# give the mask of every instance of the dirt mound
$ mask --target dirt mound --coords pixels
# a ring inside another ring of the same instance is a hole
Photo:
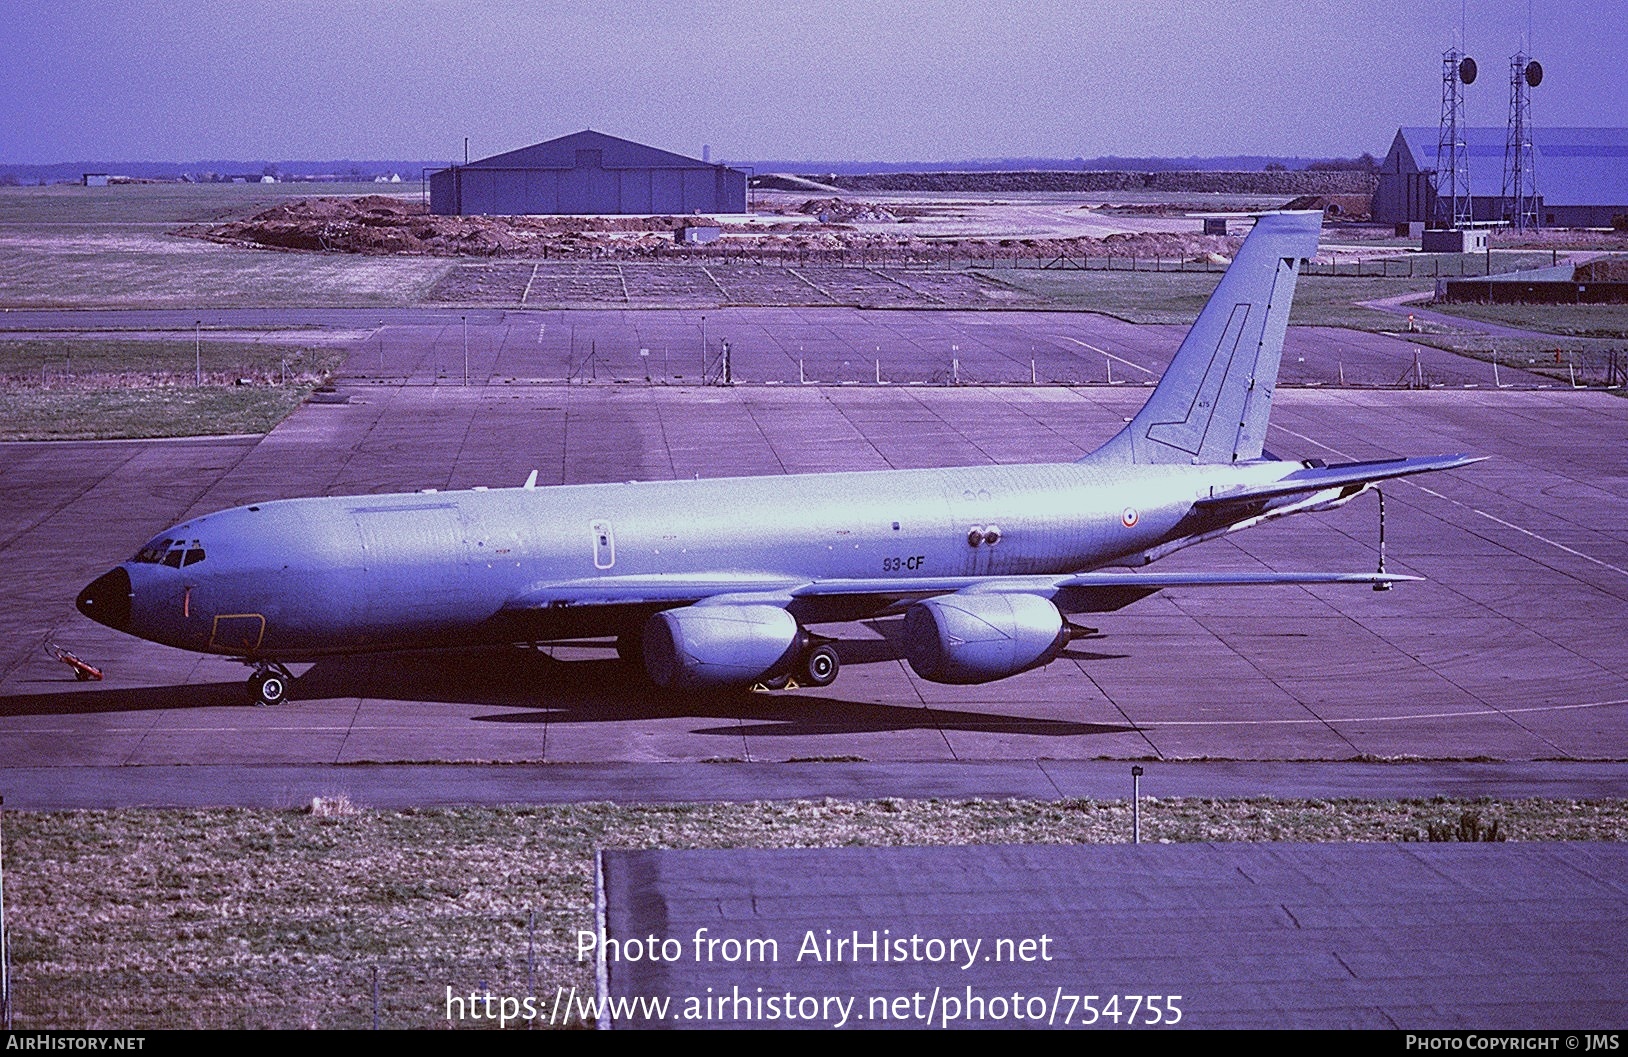
[[[896,223],[899,218],[893,213],[873,203],[850,202],[838,197],[811,199],[796,208],[801,214],[818,217],[821,223]]]
[[[433,216],[419,203],[380,196],[356,198],[315,198],[284,203],[248,219],[206,228],[185,229],[182,233],[228,244],[305,251],[408,255],[564,259],[737,258],[803,261],[917,263],[952,259],[988,260],[1105,257],[1203,261],[1214,255],[1231,258],[1239,239],[1170,233],[1115,234],[1104,238],[919,238],[890,231],[862,230],[840,220],[879,223],[911,219],[904,210],[895,215],[866,203],[851,203],[838,198],[813,198],[802,209],[832,221],[818,226],[798,223],[754,225],[751,232],[704,245],[678,245],[672,232],[689,224],[717,224],[713,219],[689,216]]]
[[[247,220],[224,224],[195,233],[213,241],[273,248],[375,254],[470,256],[577,256],[630,255],[653,252],[672,243],[672,232],[688,224],[716,224],[708,218],[682,216],[594,217],[563,216],[533,217],[440,216],[429,214],[424,205],[379,195],[356,198],[306,198],[273,207]]]
[[[1628,258],[1617,257],[1600,259],[1588,262],[1577,267],[1574,273],[1574,281],[1582,283],[1615,282],[1628,282]]]
[[[1359,222],[1365,222],[1371,219],[1372,195],[1303,195],[1293,199],[1281,208],[1288,210],[1302,210],[1321,209],[1327,218]]]

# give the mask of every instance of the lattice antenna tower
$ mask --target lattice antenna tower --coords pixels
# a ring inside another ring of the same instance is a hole
[[[1463,88],[1475,81],[1477,70],[1474,60],[1454,46],[1442,54],[1442,99],[1436,165],[1436,215],[1448,228],[1459,229],[1468,226],[1471,220],[1471,207],[1465,109]]]
[[[1537,226],[1535,165],[1529,91],[1541,83],[1543,72],[1541,65],[1523,53],[1518,53],[1510,59],[1510,105],[1504,165],[1503,194],[1512,224],[1518,231]]]

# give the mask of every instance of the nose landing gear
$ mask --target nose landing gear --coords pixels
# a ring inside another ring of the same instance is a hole
[[[275,706],[284,702],[287,698],[293,679],[292,675],[283,664],[272,662],[253,662],[255,670],[248,680],[247,687],[253,704],[259,707]]]

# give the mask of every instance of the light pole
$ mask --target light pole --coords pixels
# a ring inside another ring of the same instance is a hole
[[[463,327],[463,384],[466,388],[469,383],[468,337],[467,322],[467,316],[461,316]]]
[[[707,364],[706,361],[706,335],[705,328],[706,318],[704,314],[700,316],[700,332],[701,336],[700,359],[700,382],[705,385]]]
[[[1140,778],[1145,770],[1139,765],[1133,765],[1132,769],[1133,785],[1133,844],[1140,844],[1139,790]]]
[[[201,370],[201,320],[195,320],[195,385],[201,387],[202,383]]]

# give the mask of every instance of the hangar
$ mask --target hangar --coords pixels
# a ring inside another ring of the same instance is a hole
[[[586,130],[429,174],[431,212],[440,215],[631,214],[743,213],[747,211],[747,174],[742,171],[661,150],[591,130]]]
[[[1575,227],[1610,227],[1620,217],[1628,217],[1628,128],[1549,128],[1532,130],[1539,219],[1540,226]],[[1373,204],[1373,220],[1384,223],[1429,222],[1435,219],[1434,183],[1439,129],[1432,127],[1400,127],[1382,166]],[[1507,130],[1503,127],[1471,127],[1463,129],[1469,156],[1472,218],[1479,221],[1508,219],[1510,208],[1502,193]]]

